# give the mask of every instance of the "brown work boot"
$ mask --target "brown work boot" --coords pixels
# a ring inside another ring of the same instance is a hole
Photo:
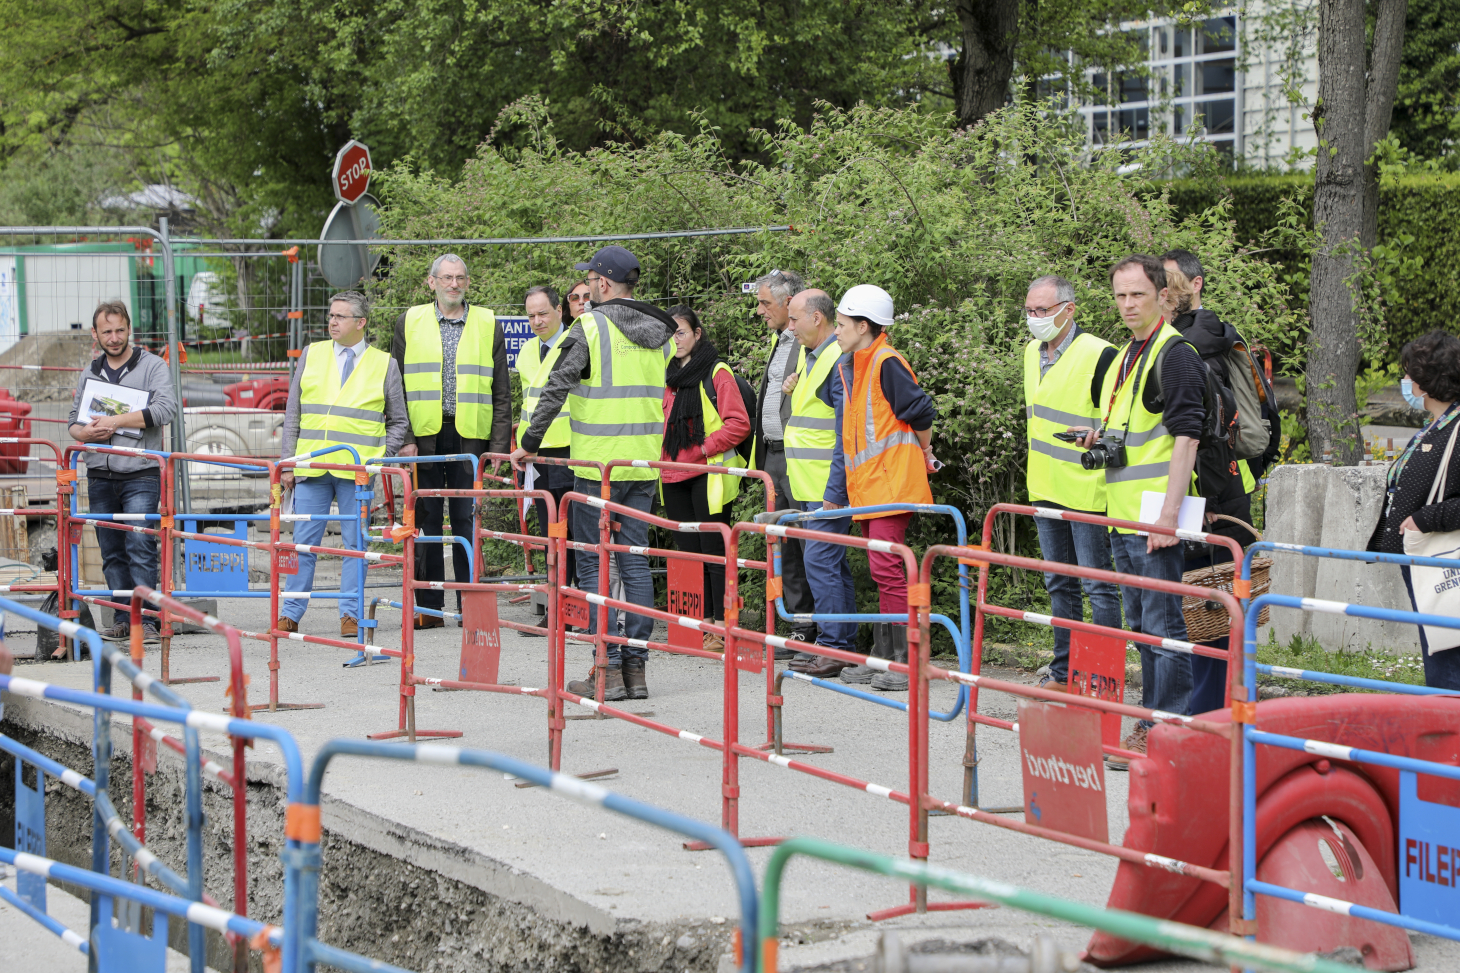
[[[280,616],[276,622],[276,629],[286,632],[293,633],[297,633],[299,629],[296,621],[284,616]]]
[[[1122,741],[1122,748],[1140,754],[1145,754],[1147,750],[1147,741],[1149,728],[1142,724],[1138,723],[1134,730]],[[1105,760],[1110,770],[1129,771],[1129,758],[1120,755],[1106,754]]]
[[[640,700],[648,698],[645,669],[647,664],[641,659],[624,659],[622,665],[622,675],[629,699]]]
[[[605,671],[605,701],[620,701],[628,698],[624,675],[620,668],[610,665]],[[596,690],[596,667],[591,669],[585,679],[580,681],[576,680],[568,683],[567,690],[579,696],[591,699],[595,698]],[[642,668],[639,676],[642,680]]]
[[[818,678],[834,678],[843,670],[855,664],[851,662],[825,656],[818,656],[809,664],[800,670],[803,674]]]
[[[1064,693],[1069,691],[1067,682],[1058,681],[1053,675],[1045,675],[1039,683],[1039,688],[1054,692],[1059,692]]]
[[[703,650],[713,652],[720,653],[724,652],[725,644],[723,637],[716,633],[706,632],[703,635],[702,646]],[[643,698],[641,697],[631,697],[632,698]]]
[[[445,624],[444,618],[440,616],[416,613],[414,617],[414,629],[418,631],[426,629],[444,628]]]
[[[356,639],[358,636],[358,624],[357,619],[347,616],[340,618],[340,634],[342,639]]]

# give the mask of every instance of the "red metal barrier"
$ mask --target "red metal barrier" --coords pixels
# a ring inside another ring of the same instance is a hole
[[[19,468],[31,462],[52,462],[56,467],[57,499],[53,508],[0,509],[0,515],[21,516],[37,515],[57,517],[57,580],[50,584],[24,584],[0,585],[0,593],[36,593],[57,592],[59,610],[66,607],[65,594],[70,566],[68,557],[63,556],[65,531],[63,522],[74,476],[68,478],[65,474],[63,455],[56,443],[43,439],[24,437],[0,437],[0,448],[15,451],[2,454],[11,458],[5,461]],[[29,456],[31,446],[42,446],[51,450],[51,458]],[[68,640],[61,636],[59,646],[64,649]],[[73,617],[78,613],[72,612],[69,617]]]
[[[68,475],[64,484],[58,473],[58,570],[62,559],[60,552],[65,549],[68,562],[71,549],[80,547],[83,524],[91,523],[94,528],[145,534],[159,538],[159,586],[166,591],[173,589],[171,528],[172,490],[169,461],[160,454],[136,448],[77,443],[66,446],[63,453],[63,472]],[[73,518],[69,508],[71,503],[62,501],[61,494],[74,495],[73,484],[77,482],[77,471],[69,468],[78,453],[96,453],[142,458],[157,463],[161,480],[158,512],[160,519],[157,528],[152,528],[110,520],[95,520],[88,514],[77,513]],[[130,604],[98,596],[82,596],[68,570],[65,589],[59,600],[59,617],[75,619],[80,611],[67,607],[72,601],[80,600],[95,606],[108,607],[120,612],[130,612]],[[217,681],[217,676],[171,679],[167,663],[170,648],[171,628],[167,608],[156,611],[148,610],[144,614],[158,619],[164,661],[162,679],[165,684]]]
[[[241,639],[238,630],[175,599],[145,587],[133,588],[128,606],[130,630],[130,658],[139,670],[144,670],[143,621],[142,602],[146,601],[225,637],[229,656],[229,712],[235,718],[248,719],[247,678],[243,671]],[[247,917],[248,894],[247,785],[245,770],[245,738],[231,736],[232,770],[227,772],[203,757],[203,771],[230,787],[233,797],[233,834],[232,838],[234,885],[233,912]],[[133,718],[133,833],[139,842],[145,843],[146,802],[145,791],[144,736],[181,754],[186,752],[182,742],[154,727],[145,719]],[[234,946],[234,973],[247,973],[248,951],[244,939],[230,936],[229,941]],[[133,698],[140,701],[143,697],[141,689],[133,686]]]
[[[1241,736],[1230,725],[1155,711],[1107,700],[987,679],[980,674],[985,612],[1157,646],[1228,659],[1229,699],[1245,699],[1245,692],[1233,695],[1234,678],[1241,670],[1242,609],[1232,593],[1172,582],[989,551],[993,516],[1006,512],[1120,527],[1233,547],[1236,560],[1241,561],[1240,547],[1232,538],[1117,520],[1069,511],[1042,510],[1018,505],[996,505],[986,516],[982,547],[933,546],[925,553],[919,577],[921,593],[931,589],[933,562],[940,557],[954,557],[979,568],[971,676],[933,666],[924,653],[931,620],[925,597],[919,600],[921,639],[914,683],[921,713],[925,713],[929,679],[962,682],[970,687],[966,769],[976,764],[975,735],[978,723],[1014,730],[1015,725],[977,714],[977,692],[980,686],[1017,696],[1176,725],[1229,739],[1229,793],[1232,804],[1228,839],[1233,861],[1240,861],[1242,838],[1236,804],[1240,799],[1242,764]],[[989,567],[998,566],[1053,573],[1219,602],[1228,611],[1231,622],[1227,653],[1187,643],[986,604]],[[1228,890],[1232,932],[1245,935],[1241,914],[1241,882],[1232,882],[1230,870],[1217,870],[998,817],[989,811],[934,798],[929,791],[925,759],[912,789],[920,796],[909,821],[913,848],[927,856],[927,812],[935,810],[1107,854],[1135,864],[1177,872],[1220,885]],[[914,889],[911,904],[893,914],[926,908],[925,894]],[[1133,757],[1138,756],[1102,743],[1102,752]],[[922,721],[919,749],[926,754],[926,721]]]

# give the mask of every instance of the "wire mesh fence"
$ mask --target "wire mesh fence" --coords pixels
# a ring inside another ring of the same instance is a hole
[[[65,446],[73,441],[66,426],[78,384],[100,351],[92,334],[92,316],[99,303],[118,300],[129,310],[134,342],[168,359],[181,409],[166,437],[167,448],[190,453],[278,458],[290,372],[300,348],[329,337],[326,321],[333,288],[320,271],[318,241],[169,238],[164,220],[160,230],[143,227],[0,227],[0,438],[36,436]],[[755,361],[764,332],[727,254],[754,250],[754,234],[787,229],[775,228],[525,240],[374,241],[380,261],[370,280],[360,283],[373,302],[369,337],[378,347],[388,347],[395,321],[408,307],[433,300],[424,282],[433,259],[450,251],[465,258],[472,277],[467,300],[491,309],[503,324],[511,356],[530,336],[522,304],[527,288],[546,283],[565,295],[584,275],[572,268],[612,238],[632,248],[644,267],[637,298],[665,307],[688,303],[716,330],[717,346],[734,365]],[[176,490],[181,510],[211,514],[254,514],[266,510],[270,500],[265,473],[180,462]],[[0,510],[49,506],[56,500],[56,481],[52,467],[37,460],[46,451],[0,442]],[[40,571],[56,545],[54,518],[0,516],[0,576],[7,558]],[[82,547],[82,584],[104,584],[92,528],[87,528]],[[79,507],[87,510],[84,464],[80,464]],[[505,505],[484,518],[508,520],[512,510]],[[264,574],[268,565],[257,564],[250,573]]]

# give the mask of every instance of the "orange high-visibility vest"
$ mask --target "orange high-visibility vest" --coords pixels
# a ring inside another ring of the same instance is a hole
[[[900,503],[932,504],[933,500],[927,476],[925,457],[916,434],[909,425],[896,417],[881,388],[880,368],[886,358],[895,357],[911,370],[903,356],[888,344],[884,332],[869,348],[853,353],[853,386],[848,395],[842,368],[837,369],[844,391],[842,438],[848,496],[852,507]],[[882,514],[862,514],[853,516],[857,520],[895,515],[891,512]]]

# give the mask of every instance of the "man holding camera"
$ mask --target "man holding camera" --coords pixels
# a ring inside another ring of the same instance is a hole
[[[1107,517],[1139,522],[1143,495],[1150,491],[1162,496],[1157,525],[1175,528],[1183,497],[1189,492],[1205,415],[1205,367],[1195,349],[1163,317],[1159,306],[1166,296],[1166,274],[1162,262],[1149,255],[1131,255],[1116,263],[1109,273],[1118,310],[1131,336],[1106,374],[1101,393],[1104,410],[1101,430],[1074,425],[1078,443],[1091,451],[1084,465],[1105,470]],[[1117,529],[1110,533],[1116,571],[1179,583],[1184,568],[1181,541],[1174,536]],[[1189,709],[1192,685],[1191,660],[1187,654],[1141,644],[1143,707],[1185,715]],[[1122,588],[1128,629],[1184,642],[1186,635],[1181,596],[1126,586]],[[1141,721],[1122,746],[1144,754],[1149,722]],[[1126,770],[1126,761],[1110,758],[1111,767]]]
[[[1032,338],[1025,347],[1024,374],[1028,448],[1025,483],[1032,506],[1105,514],[1105,475],[1100,469],[1086,469],[1066,429],[1072,424],[1096,425],[1100,420],[1101,387],[1117,352],[1113,346],[1075,324],[1076,296],[1072,283],[1054,275],[1037,278],[1029,287],[1023,312]],[[1096,524],[1041,518],[1035,521],[1044,560],[1106,570],[1112,569],[1109,530]],[[1047,572],[1045,582],[1055,617],[1079,620],[1084,618],[1082,591],[1089,598],[1094,624],[1115,628],[1121,627],[1120,597],[1116,585]],[[1054,659],[1041,687],[1064,691],[1068,682],[1071,632],[1064,628],[1055,628]]]

